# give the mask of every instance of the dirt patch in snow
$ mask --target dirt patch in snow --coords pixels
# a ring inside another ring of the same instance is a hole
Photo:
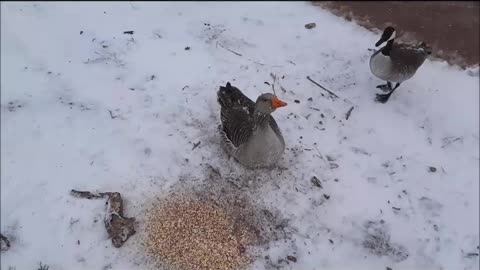
[[[328,9],[334,14],[349,20],[353,20],[361,26],[374,31],[382,30],[388,25],[392,25],[397,28],[397,33],[400,41],[409,42],[423,41],[433,47],[433,56],[446,60],[449,64],[455,64],[464,67],[479,65],[479,28],[480,6],[479,2],[455,1],[414,1],[410,2],[398,1],[387,1],[383,2],[371,1],[342,1],[338,2],[328,1],[321,2],[313,1],[314,5]]]

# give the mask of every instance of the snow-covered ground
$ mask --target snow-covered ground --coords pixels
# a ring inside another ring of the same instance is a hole
[[[270,248],[252,265],[252,269],[267,269],[266,256],[285,269],[471,269],[479,268],[479,71],[462,71],[443,62],[426,61],[414,78],[404,83],[386,104],[374,103],[376,85],[383,83],[371,74],[368,65],[370,51],[379,36],[307,3],[293,2],[218,2],[142,3],[138,2],[42,3],[3,3],[1,7],[1,233],[12,239],[12,248],[1,255],[1,269],[37,269],[39,261],[48,264],[51,270],[98,269],[146,269],[135,256],[140,232],[119,249],[113,248],[102,223],[104,204],[99,201],[74,199],[69,194],[70,189],[119,191],[126,200],[126,216],[139,216],[148,201],[166,192],[181,179],[202,178],[206,163],[222,172],[251,178],[254,187],[249,190],[261,203],[279,211],[296,231],[290,240],[270,243]],[[264,171],[250,172],[228,159],[220,147],[216,128],[220,118],[215,91],[228,80],[254,100],[260,93],[272,90],[264,81],[272,83],[271,73],[278,75],[277,94],[290,105],[273,113],[284,134],[288,148],[280,165],[287,169],[281,173]],[[307,75],[341,97],[333,100],[319,87],[307,80]],[[298,262],[277,262],[288,255],[294,255]],[[313,175],[322,181],[322,189],[311,183]],[[308,31],[303,25],[314,21],[317,27]],[[346,113],[353,106],[351,116],[346,120]]]

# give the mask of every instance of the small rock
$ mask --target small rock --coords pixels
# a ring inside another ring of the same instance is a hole
[[[309,100],[307,101],[313,101],[313,98],[311,97],[307,99]]]
[[[392,270],[392,268],[388,267],[386,267],[386,270]]]
[[[80,31],[80,35],[82,35],[84,31]]]
[[[319,179],[315,176],[314,175],[311,179],[311,183],[315,186],[320,187],[318,188],[323,188],[323,187]]]
[[[339,182],[339,179],[337,178],[334,179],[335,182]]]
[[[295,103],[300,103],[300,100],[294,100]]]
[[[335,158],[332,157],[328,155],[326,155],[327,160],[330,161],[335,161]]]
[[[329,200],[330,196],[326,194],[323,194],[323,197],[327,200]]]
[[[324,118],[324,114],[322,112],[320,116],[323,118]]]
[[[316,27],[316,23],[309,23],[305,25],[306,30],[307,29],[311,29]]]
[[[319,121],[319,124],[322,125],[323,125],[323,121]]]
[[[329,239],[329,242],[332,244],[334,244],[334,241],[331,239]]]
[[[335,169],[339,167],[339,165],[335,163],[330,163],[330,169]]]
[[[438,170],[434,167],[430,166],[429,169],[430,172],[435,172]]]
[[[287,256],[287,258],[288,260],[293,262],[297,262],[297,258],[293,256],[289,256],[291,255]]]
[[[188,46],[184,48],[186,49],[184,50],[190,50],[190,47]]]

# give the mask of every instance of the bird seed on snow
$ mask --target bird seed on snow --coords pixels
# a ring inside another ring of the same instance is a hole
[[[146,245],[147,251],[156,261],[173,269],[189,270],[194,269],[242,269],[250,263],[250,259],[245,251],[247,246],[255,241],[255,233],[247,226],[237,223],[229,216],[225,210],[211,201],[178,196],[160,201],[152,207],[147,220],[146,229]]]

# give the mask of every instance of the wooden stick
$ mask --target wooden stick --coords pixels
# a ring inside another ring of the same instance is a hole
[[[339,98],[339,96],[338,96],[334,93],[324,87],[310,78],[310,76],[307,76],[306,78],[313,83],[327,92],[332,96],[336,98]]]
[[[238,56],[242,56],[242,55],[236,52],[225,47],[224,46],[217,42],[216,44],[228,51],[229,51],[234,54]]]
[[[346,120],[348,120],[354,108],[353,105],[348,111],[346,115]]]

